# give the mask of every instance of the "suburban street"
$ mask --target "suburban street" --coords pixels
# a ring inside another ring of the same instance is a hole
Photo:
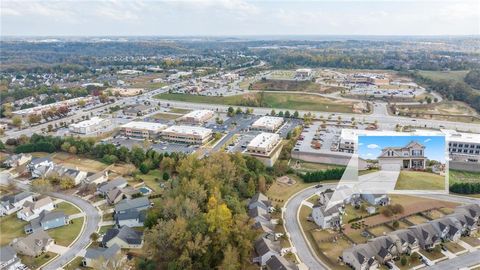
[[[447,260],[442,261],[434,265],[427,268],[427,269],[432,270],[449,270],[460,269],[473,266],[480,264],[480,260],[479,258],[480,254],[480,250],[473,252],[469,252],[455,258],[454,258]]]
[[[78,197],[72,195],[68,195],[61,193],[55,192],[51,192],[47,194],[47,195],[61,199],[69,202],[74,204],[80,208],[85,214],[85,223],[82,231],[80,235],[76,241],[69,247],[68,251],[60,255],[45,266],[41,269],[48,270],[55,270],[59,269],[73,259],[78,256],[78,254],[90,244],[90,235],[95,232],[96,232],[101,219],[101,218],[97,210],[93,205],[86,201]]]
[[[311,187],[303,190],[291,197],[284,207],[283,212],[284,223],[288,235],[293,246],[296,250],[297,255],[301,262],[306,265],[310,269],[329,269],[316,255],[309,246],[308,242],[305,238],[302,232],[298,218],[298,212],[303,201],[310,197],[317,192],[322,191],[328,188],[332,188],[336,187],[336,184],[327,184],[320,188]]]

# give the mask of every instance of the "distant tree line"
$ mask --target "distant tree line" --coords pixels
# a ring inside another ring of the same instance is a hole
[[[478,90],[480,90],[480,69],[475,69],[468,72],[464,79],[464,81],[472,87]]]

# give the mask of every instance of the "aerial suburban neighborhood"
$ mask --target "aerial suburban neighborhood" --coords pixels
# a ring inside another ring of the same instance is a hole
[[[143,270],[164,269],[275,270],[480,269],[480,30],[471,24],[480,20],[476,1],[351,1],[102,1],[2,1],[0,55],[0,270],[41,270]]]

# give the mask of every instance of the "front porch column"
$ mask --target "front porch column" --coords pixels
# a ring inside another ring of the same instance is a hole
[[[411,158],[409,162],[410,163],[409,168],[410,169],[414,168],[413,167],[413,161]]]

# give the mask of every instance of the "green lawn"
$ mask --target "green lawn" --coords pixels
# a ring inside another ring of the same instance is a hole
[[[344,168],[344,166],[331,164],[319,163],[306,162],[293,159],[292,159],[290,163],[291,166],[298,171],[302,172],[313,171],[317,171],[330,169],[335,168]],[[298,163],[299,166],[297,166],[297,161]]]
[[[263,106],[266,107],[278,108],[294,110],[311,110],[333,112],[338,112],[353,113],[353,107],[351,102],[337,102],[331,99],[315,95],[304,94],[300,95],[296,94],[274,93],[264,93]],[[155,96],[155,98],[169,100],[200,103],[217,104],[222,104],[226,105],[239,106],[247,104],[259,104],[260,93],[252,93],[243,95],[227,96],[222,97],[216,96],[206,96],[182,94],[163,93]]]
[[[57,254],[50,252],[46,252],[41,255],[37,257],[35,257],[20,255],[19,256],[23,264],[27,265],[30,269],[36,269],[38,268],[53,258],[57,256]]]
[[[389,228],[383,225],[381,226],[377,226],[373,228],[368,229],[371,233],[378,237],[384,235],[384,234],[392,232],[393,231]]]
[[[178,108],[170,108],[170,112],[173,113],[185,114],[190,112],[192,111],[188,109]]]
[[[143,180],[146,185],[151,189],[153,190],[153,193],[160,193],[164,190],[160,187],[160,183],[165,182],[162,177],[164,173],[157,169],[155,170],[151,170],[146,174],[139,174],[138,177]]]
[[[359,176],[364,175],[375,172],[380,171],[377,169],[369,169],[365,170],[359,170],[358,173]]]
[[[61,202],[56,205],[57,209],[57,210],[62,211],[67,215],[71,215],[75,214],[80,213],[80,210],[76,207],[70,203],[66,202]]]
[[[69,246],[76,238],[79,234],[83,225],[85,218],[77,218],[79,219],[71,220],[72,224],[70,224],[60,227],[48,230],[47,229],[47,233],[51,236],[50,237],[54,239],[56,244],[64,246]]]
[[[152,118],[160,120],[166,120],[168,121],[176,119],[182,116],[179,116],[181,115],[166,113],[158,113],[156,114],[151,116]]]
[[[68,270],[85,269],[90,269],[82,266],[82,257],[77,257],[67,265],[63,267],[64,270]]]
[[[422,71],[424,70],[420,71],[419,72],[421,76],[437,81],[440,80],[452,80],[458,82],[463,82],[463,81],[465,77],[468,72],[468,70],[453,71]]]
[[[433,261],[438,259],[446,257],[439,251],[435,250],[429,251],[421,250],[420,253],[425,256],[429,259]]]
[[[401,171],[395,187],[396,190],[441,190],[445,189],[445,177],[435,174],[426,172],[408,171]]]
[[[26,236],[24,232],[24,226],[28,224],[28,222],[23,221],[17,218],[15,213],[8,216],[6,216],[0,217],[0,247],[9,243],[15,238],[22,237]]]
[[[466,250],[463,247],[458,244],[454,242],[448,242],[444,243],[444,245],[449,251],[455,254],[457,253]]]
[[[454,170],[450,169],[449,172],[449,184],[451,185],[455,183],[457,183],[472,182],[470,183],[480,182],[480,172],[471,172]]]
[[[112,228],[115,226],[113,225],[106,225],[108,226],[104,226],[100,227],[99,234],[103,234],[106,233],[107,230]]]

